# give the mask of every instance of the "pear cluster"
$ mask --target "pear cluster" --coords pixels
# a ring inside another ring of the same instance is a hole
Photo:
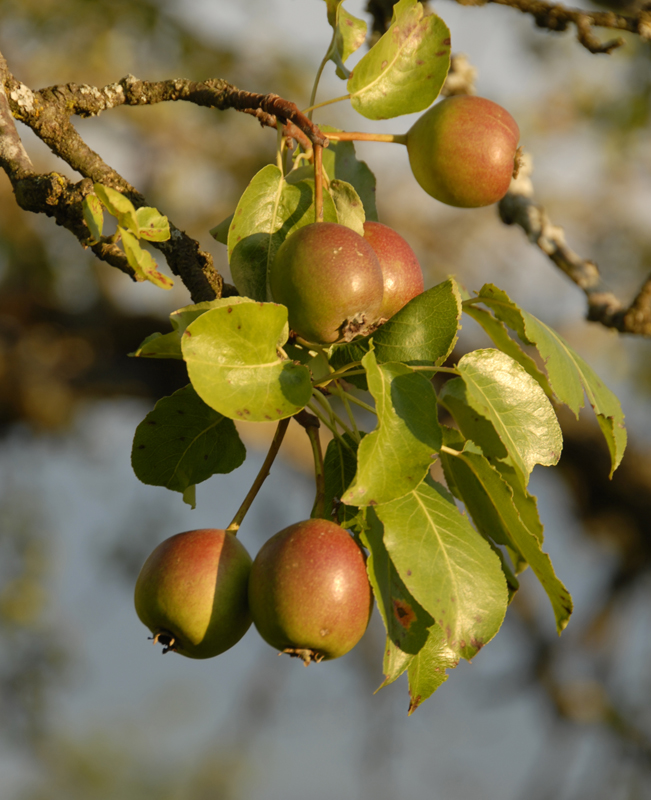
[[[190,658],[203,659],[216,656],[234,646],[245,634],[253,622],[263,639],[280,652],[302,659],[305,664],[338,658],[353,648],[366,631],[372,608],[372,594],[366,571],[365,553],[348,532],[333,522],[322,519],[311,519],[294,524],[272,536],[263,546],[254,561],[233,533],[220,529],[193,530],[174,535],[157,546],[143,565],[135,586],[135,608],[140,619],[152,633],[154,641],[163,645],[163,652],[173,651]]]
[[[424,288],[422,271],[413,251],[406,241],[388,226],[367,220],[364,224],[364,236],[343,224],[327,222],[312,223],[298,229],[281,244],[270,267],[269,284],[274,301],[287,306],[289,326],[296,335],[308,342],[328,345],[340,341],[349,341],[357,335],[368,333],[392,316]]]

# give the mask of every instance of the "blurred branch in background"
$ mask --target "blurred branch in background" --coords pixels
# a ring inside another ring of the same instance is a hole
[[[512,182],[510,189],[498,206],[501,219],[507,225],[517,224],[521,227],[530,241],[538,246],[542,252],[578,286],[585,292],[588,302],[587,318],[619,331],[647,336],[651,336],[651,275],[628,308],[609,290],[602,280],[596,264],[577,255],[567,244],[564,230],[551,222],[544,207],[535,202],[533,184],[530,177],[533,170],[531,155],[524,154],[518,175]]]

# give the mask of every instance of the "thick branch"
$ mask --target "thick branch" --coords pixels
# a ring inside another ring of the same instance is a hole
[[[625,31],[639,35],[644,39],[651,40],[651,10],[648,6],[639,10],[634,16],[627,16],[610,11],[602,12],[571,8],[544,0],[455,0],[461,5],[484,5],[488,3],[495,3],[512,7],[533,17],[537,26],[553,31],[561,32],[566,30],[570,24],[576,25],[578,41],[592,53],[609,53],[626,42],[621,37],[602,43],[595,35],[593,29],[597,27]]]
[[[566,244],[564,229],[551,223],[545,209],[534,201],[531,178],[532,166],[530,156],[524,154],[518,177],[513,180],[509,191],[499,204],[500,217],[505,224],[517,224],[522,228],[530,241],[538,246],[550,259],[561,270],[586,293],[588,304],[587,318],[623,332],[651,336],[651,275],[631,305],[627,309],[622,303],[604,284],[596,264],[579,256]]]

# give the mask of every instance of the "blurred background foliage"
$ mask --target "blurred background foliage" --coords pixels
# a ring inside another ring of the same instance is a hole
[[[137,284],[81,250],[68,233],[16,206],[7,178],[0,178],[0,724],[5,739],[4,762],[20,765],[11,800],[273,797],[260,779],[253,790],[247,780],[259,737],[276,731],[286,683],[295,679],[274,662],[255,663],[241,679],[237,704],[197,751],[172,763],[156,761],[136,730],[97,720],[82,734],[65,728],[57,709],[83,677],[79,635],[60,601],[60,554],[49,493],[33,463],[65,464],[77,447],[77,470],[99,475],[82,504],[83,486],[71,491],[97,573],[107,577],[128,606],[134,575],[169,520],[163,507],[123,493],[102,448],[111,450],[110,408],[135,423],[157,399],[186,384],[183,364],[132,360],[126,356],[153,330],[166,330],[166,314],[190,301],[181,284],[169,294]],[[566,634],[557,641],[540,599],[525,581],[505,624],[505,647],[518,656],[470,677],[473,702],[507,705],[524,696],[538,708],[539,724],[530,755],[501,753],[500,770],[519,774],[518,788],[499,792],[504,798],[651,798],[651,686],[646,669],[651,635],[651,374],[650,342],[618,336],[584,320],[584,296],[515,230],[501,224],[493,207],[468,213],[443,207],[419,192],[409,172],[405,153],[360,143],[358,150],[377,174],[379,217],[408,239],[420,257],[428,287],[453,274],[471,290],[493,281],[529,310],[562,332],[621,398],[629,424],[630,448],[612,482],[607,480],[607,455],[590,414],[563,419],[565,446],[560,468],[541,482],[542,502],[566,509],[565,528],[547,531],[564,581],[579,586],[577,613]],[[571,36],[542,32],[517,11],[497,7],[465,8],[442,2],[429,5],[451,25],[454,52],[464,51],[478,70],[477,91],[505,105],[519,122],[525,147],[534,157],[536,195],[578,253],[597,262],[612,291],[628,302],[651,271],[651,48],[632,35],[611,57],[589,55]],[[241,3],[235,10],[226,3],[128,0],[0,0],[0,47],[14,76],[33,89],[60,83],[110,84],[128,73],[147,79],[223,77],[243,90],[276,93],[305,105],[317,61],[329,38],[319,0]],[[209,111],[181,103],[134,109],[121,108],[76,125],[89,144],[163,212],[214,255],[217,268],[228,278],[225,251],[206,232],[229,214],[253,174],[274,157],[275,135],[244,115]],[[349,659],[344,685],[359,708],[356,759],[360,790],[344,797],[422,797],[401,772],[418,754],[404,745],[406,700],[386,690],[375,697],[383,635],[376,624]],[[503,777],[486,784],[476,743],[463,730],[447,784],[436,798],[487,798]],[[426,741],[460,709],[437,696],[408,723]],[[294,485],[311,500],[303,482],[307,443],[290,441],[281,492]],[[75,175],[21,125],[26,147],[38,169]],[[323,33],[320,53],[296,35],[303,16]],[[467,323],[456,354],[486,344],[477,330]],[[341,106],[326,121],[357,129],[365,123]],[[330,797],[317,786],[290,786],[284,797]],[[263,427],[242,431],[253,449],[269,434]],[[325,77],[322,96],[341,94],[333,78]],[[92,505],[99,496],[113,510],[106,519]],[[121,442],[120,471],[127,472],[128,441]],[[362,1],[346,3],[352,13],[365,14]],[[406,130],[409,122],[393,120],[386,130]],[[454,691],[455,676],[438,694]],[[263,19],[250,33],[245,21]],[[279,508],[269,516],[286,525]],[[304,714],[296,700],[291,713]]]

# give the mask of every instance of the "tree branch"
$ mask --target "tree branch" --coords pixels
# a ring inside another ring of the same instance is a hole
[[[530,241],[538,246],[558,268],[562,270],[586,295],[588,303],[587,319],[622,332],[651,336],[651,276],[647,280],[635,299],[627,309],[603,282],[596,264],[579,256],[567,245],[563,228],[552,224],[545,209],[533,200],[533,185],[531,180],[532,162],[529,154],[524,154],[518,176],[512,182],[509,190],[498,206],[501,219],[507,225],[517,224],[522,228]]]
[[[571,23],[576,26],[578,41],[592,53],[608,53],[626,43],[621,37],[603,43],[594,35],[593,28],[598,27],[625,31],[636,34],[647,40],[651,40],[651,7],[644,7],[632,16],[627,16],[610,11],[596,12],[572,8],[543,0],[455,0],[462,5],[484,5],[489,2],[509,6],[532,16],[537,26],[558,32],[565,31]]]
[[[264,95],[245,92],[220,79],[197,82],[181,79],[155,82],[143,81],[129,75],[118,82],[101,88],[85,85],[67,84],[33,91],[15,79],[0,53],[0,80],[5,91],[0,92],[0,164],[10,178],[19,205],[26,210],[50,216],[75,235],[84,246],[89,234],[82,212],[82,200],[91,192],[93,182],[101,183],[124,193],[137,208],[148,204],[143,196],[86,144],[70,121],[71,115],[90,117],[122,105],[150,105],[155,103],[183,100],[202,106],[223,110],[231,108],[253,115],[264,125],[276,129],[278,122],[284,125],[284,133],[309,150],[314,144],[327,145],[327,139],[296,105],[273,94]],[[173,273],[181,278],[195,302],[220,297],[224,290],[223,279],[214,266],[211,254],[201,251],[198,243],[170,223],[171,240],[151,244],[163,253]],[[75,184],[60,174],[41,175],[36,172],[16,130],[13,118],[19,119],[34,131],[50,150],[83,176],[84,180]],[[101,243],[91,247],[97,257],[116,267],[135,279],[134,273],[121,250],[114,245]],[[225,287],[230,294],[234,287]]]

